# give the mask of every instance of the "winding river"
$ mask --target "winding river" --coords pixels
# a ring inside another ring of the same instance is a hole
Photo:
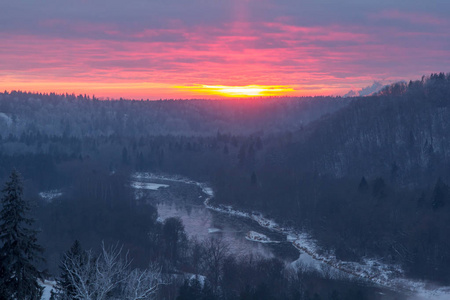
[[[156,206],[160,221],[172,217],[177,217],[182,220],[188,237],[203,240],[213,236],[222,238],[229,247],[230,252],[236,255],[243,256],[250,255],[268,258],[273,257],[280,257],[289,262],[295,261],[298,257],[298,252],[286,238],[283,234],[274,232],[261,226],[249,219],[222,213],[208,208],[205,203],[212,195],[212,190],[205,185],[182,178],[157,176],[149,173],[135,173],[132,177],[131,185],[135,190],[136,199],[147,202]]]
[[[272,220],[265,218],[261,213],[250,213],[237,210],[232,207],[212,205],[210,200],[214,197],[213,190],[207,184],[194,181],[178,176],[166,176],[149,173],[134,173],[131,177],[131,186],[135,189],[136,200],[151,203],[157,207],[159,218],[163,220],[170,217],[179,217],[183,222],[187,235],[191,238],[204,239],[213,235],[222,237],[228,244],[231,252],[237,255],[253,255],[265,257],[277,257],[285,260],[288,266],[295,268],[312,269],[331,277],[346,277],[359,279],[411,295],[411,299],[430,299],[435,300],[450,299],[450,287],[435,287],[425,282],[406,278],[399,266],[385,264],[379,259],[363,259],[360,263],[340,261],[331,252],[321,251],[316,242],[309,234],[290,228],[283,228]]]

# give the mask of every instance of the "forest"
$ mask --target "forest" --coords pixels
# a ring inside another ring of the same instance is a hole
[[[29,219],[27,232],[35,239],[36,251],[36,277],[57,282],[52,299],[407,299],[403,293],[356,278],[325,276],[319,272],[290,269],[285,259],[232,254],[225,240],[216,235],[201,241],[187,235],[182,219],[175,217],[161,219],[155,204],[138,201],[129,183],[133,173],[140,172],[184,176],[210,185],[214,191],[213,205],[230,205],[244,211],[256,211],[286,227],[305,231],[315,238],[321,250],[333,252],[337,259],[358,262],[367,257],[376,257],[385,263],[401,266],[406,277],[450,286],[450,149],[450,74],[438,73],[414,81],[394,83],[371,95],[362,97],[280,97],[222,100],[99,100],[94,96],[62,94],[39,94],[17,91],[0,93],[0,182],[5,184],[1,209],[6,212],[9,191],[23,190],[23,212]],[[201,191],[174,184],[173,197],[196,199],[202,196]],[[1,283],[5,282],[8,259],[2,251]],[[12,291],[1,288],[0,295],[7,300]],[[39,299],[40,287],[34,287],[35,295],[26,299]],[[2,249],[8,246],[4,233],[0,238]],[[54,197],[41,196],[44,191],[56,193]],[[7,224],[3,213],[0,226]]]

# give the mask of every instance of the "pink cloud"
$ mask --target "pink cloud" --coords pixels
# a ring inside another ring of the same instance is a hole
[[[419,76],[443,66],[450,66],[450,59],[445,51],[449,45],[443,37],[449,37],[445,33],[436,32],[425,34],[395,30],[384,32],[368,27],[341,26],[335,25],[306,27],[278,22],[235,22],[217,26],[201,26],[185,27],[175,22],[169,28],[149,29],[133,32],[122,31],[114,25],[85,23],[70,24],[57,20],[50,20],[41,25],[50,27],[67,26],[75,34],[65,38],[56,38],[49,35],[33,35],[1,34],[2,46],[0,50],[0,81],[5,89],[8,81],[23,82],[25,90],[27,81],[42,80],[49,82],[82,82],[112,84],[116,83],[129,84],[130,90],[137,83],[150,83],[163,86],[162,93],[171,94],[168,87],[179,85],[225,85],[230,86],[253,85],[278,85],[294,87],[298,94],[321,93],[336,94],[346,92],[349,86],[365,86],[376,78],[403,78],[407,76]],[[105,96],[114,96],[118,91],[105,90]]]

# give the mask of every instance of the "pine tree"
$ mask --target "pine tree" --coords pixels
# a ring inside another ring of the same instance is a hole
[[[364,193],[368,191],[369,187],[369,186],[364,176],[363,176],[358,186],[358,191],[362,192]]]
[[[0,270],[0,286],[2,286],[2,297],[9,299],[40,299],[44,289],[39,285],[38,280],[42,278],[42,273],[32,264],[37,261],[42,260],[41,256],[43,249],[37,243],[37,231],[31,229],[34,220],[25,215],[30,209],[26,201],[22,198],[23,190],[22,183],[19,174],[14,170],[7,181],[3,190],[2,205],[2,209],[0,213]]]
[[[77,277],[70,273],[74,270],[68,270],[66,266],[70,263],[70,264],[82,267],[87,264],[88,256],[85,250],[83,250],[79,241],[76,239],[74,243],[71,247],[64,255],[61,266],[60,265],[61,273],[60,280],[58,280],[58,293],[59,299],[73,299],[76,295],[76,289],[73,282]]]

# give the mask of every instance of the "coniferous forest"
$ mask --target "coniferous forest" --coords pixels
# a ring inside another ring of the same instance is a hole
[[[237,211],[259,214],[283,227],[307,233],[317,244],[317,254],[356,264],[373,257],[379,265],[398,266],[403,272],[393,276],[443,287],[450,284],[450,74],[438,73],[414,81],[394,83],[367,97],[279,97],[221,100],[100,100],[91,95],[43,94],[15,91],[0,93],[0,179],[2,186],[0,224],[0,299],[40,299],[46,284],[52,287],[51,299],[322,299],[406,299],[415,293],[407,288],[382,284],[373,277],[335,272],[336,264],[324,265],[321,270],[293,264],[300,252],[292,246],[268,246],[272,254],[238,253],[220,233],[206,233],[206,237],[195,237],[187,231],[188,225],[180,216],[162,217],[161,202],[171,201],[195,208],[204,206],[205,193],[199,186],[168,179],[185,178],[208,185],[215,192],[208,205],[218,208],[231,207]],[[133,175],[152,172],[160,177],[151,184],[160,184],[162,188],[150,188],[145,199],[133,185]],[[216,223],[223,222],[224,215],[214,212]],[[229,222],[253,223],[234,217]],[[282,239],[267,230],[268,237]]]

